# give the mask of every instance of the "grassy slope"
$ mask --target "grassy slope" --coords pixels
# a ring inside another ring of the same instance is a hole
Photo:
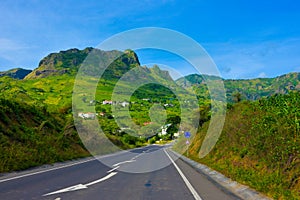
[[[190,146],[189,154],[191,158],[207,165],[242,183],[246,184],[276,199],[300,199],[300,194],[300,125],[300,93],[292,93],[294,94],[273,96],[270,98],[252,102],[241,102],[236,104],[228,110],[225,125],[220,138],[212,151],[204,159],[199,159],[198,153],[208,127],[208,123],[204,124]]]
[[[31,106],[11,100],[0,99],[0,143],[1,147],[0,162],[0,172],[5,172],[15,170],[19,170],[47,163],[51,163],[71,159],[90,155],[89,154],[82,145],[73,125],[72,118],[65,116],[56,114],[55,116],[44,109]]]

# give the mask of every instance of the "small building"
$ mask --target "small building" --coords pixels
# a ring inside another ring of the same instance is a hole
[[[80,117],[84,119],[95,119],[96,115],[95,113],[89,112],[83,113],[85,112],[79,112],[78,115],[78,117]]]
[[[113,102],[110,100],[105,100],[101,103],[103,103],[103,105],[108,105],[106,104],[112,105]]]
[[[129,102],[123,101],[125,102],[120,102],[120,104],[124,107],[128,106],[129,104]]]

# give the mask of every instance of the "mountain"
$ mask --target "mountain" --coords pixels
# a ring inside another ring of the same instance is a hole
[[[135,71],[140,71],[153,79],[158,79],[162,82],[167,83],[174,83],[167,71],[162,71],[157,67],[149,68],[141,66],[137,56],[132,50],[125,50],[124,52],[116,51],[103,51],[98,49],[88,48],[82,49],[84,50],[72,49],[50,54],[41,60],[38,67],[25,77],[25,79],[21,81],[13,79],[9,77],[0,77],[0,97],[16,100],[28,104],[41,106],[46,105],[48,110],[52,112],[59,109],[67,107],[72,104],[72,92],[74,85],[75,77],[80,65],[86,58],[88,54],[93,58],[86,61],[89,67],[82,70],[88,75],[87,81],[95,80],[98,85],[99,100],[110,99],[116,82],[127,72],[135,67]],[[106,63],[113,61],[105,71],[101,80],[93,78],[98,70],[95,64],[99,61]],[[149,88],[142,92],[146,97],[148,92],[153,91],[153,85]],[[137,76],[132,76],[130,79],[135,80]],[[159,91],[164,92],[159,88],[154,91]],[[115,60],[112,60],[116,57],[119,57]]]
[[[216,81],[220,81],[224,80],[222,78],[217,76],[207,75],[192,74],[184,77],[182,77],[176,80],[176,84],[177,84],[185,88],[191,87],[191,86],[195,85],[206,84],[206,81],[207,79]]]
[[[26,76],[25,79],[43,78],[48,76],[61,74],[70,73],[76,70],[86,57],[92,50],[92,48],[87,48],[83,50],[79,50],[75,48],[74,49],[70,49],[65,51],[61,51],[58,53],[52,53],[47,56],[40,61],[39,64],[38,68],[34,69],[31,73]]]
[[[106,78],[114,78],[118,77],[123,73],[133,67],[140,65],[139,61],[136,54],[133,51],[129,50],[122,52],[114,50],[112,51],[104,51],[90,47],[80,50],[75,48],[64,51],[61,51],[57,53],[52,53],[45,57],[41,60],[38,67],[25,77],[25,79],[29,79],[44,78],[49,76],[66,74],[75,75],[81,65],[89,55],[88,59],[85,63],[85,65],[89,65],[91,67],[87,70],[88,75],[94,75],[97,70],[97,66],[101,63],[111,63],[111,64],[106,72]]]
[[[0,77],[4,76],[8,76],[16,79],[24,79],[28,74],[32,72],[32,70],[30,70],[19,68],[13,68],[15,69],[11,69],[7,71],[0,72]]]
[[[237,79],[239,80],[228,79],[226,80],[219,77],[206,75],[202,76],[197,74],[193,74],[176,80],[177,84],[188,89],[196,91],[197,95],[202,97],[209,98],[209,94],[207,93],[207,89],[205,79],[208,79],[216,81],[223,81],[226,92],[227,99],[231,102],[234,101],[234,97],[237,93],[241,94],[241,98],[249,100],[255,100],[276,94],[286,94],[290,91],[300,91],[300,73],[295,72],[272,78],[267,78],[245,79]]]

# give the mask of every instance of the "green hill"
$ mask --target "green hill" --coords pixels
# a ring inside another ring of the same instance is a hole
[[[193,74],[176,80],[176,83],[185,88],[195,91],[199,97],[209,98],[209,94],[207,91],[206,83],[205,79],[209,79],[215,81],[223,81],[226,91],[226,95],[229,102],[233,102],[236,93],[240,93],[242,99],[249,100],[255,100],[259,99],[263,97],[267,97],[276,94],[286,94],[290,91],[300,91],[300,73],[291,73],[273,78],[262,78],[238,80],[223,79],[219,77],[214,76]]]
[[[28,70],[20,68],[14,68],[16,69],[11,69],[7,71],[0,72],[0,77],[5,76],[6,76],[17,79],[24,79],[28,74],[32,72],[32,70]]]

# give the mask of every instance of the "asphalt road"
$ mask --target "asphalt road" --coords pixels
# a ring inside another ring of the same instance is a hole
[[[18,173],[7,174],[0,177],[0,200],[29,199],[74,200],[79,199],[90,200],[94,199],[113,200],[121,199],[130,200],[162,199],[166,200],[171,199],[187,200],[192,199],[215,200],[238,199],[211,182],[203,175],[199,173],[183,161],[177,158],[171,151],[167,150],[167,146],[162,146],[152,145],[146,147],[104,156],[99,158],[101,162],[93,158],[85,159],[75,162],[70,162],[50,167],[39,168]]]

